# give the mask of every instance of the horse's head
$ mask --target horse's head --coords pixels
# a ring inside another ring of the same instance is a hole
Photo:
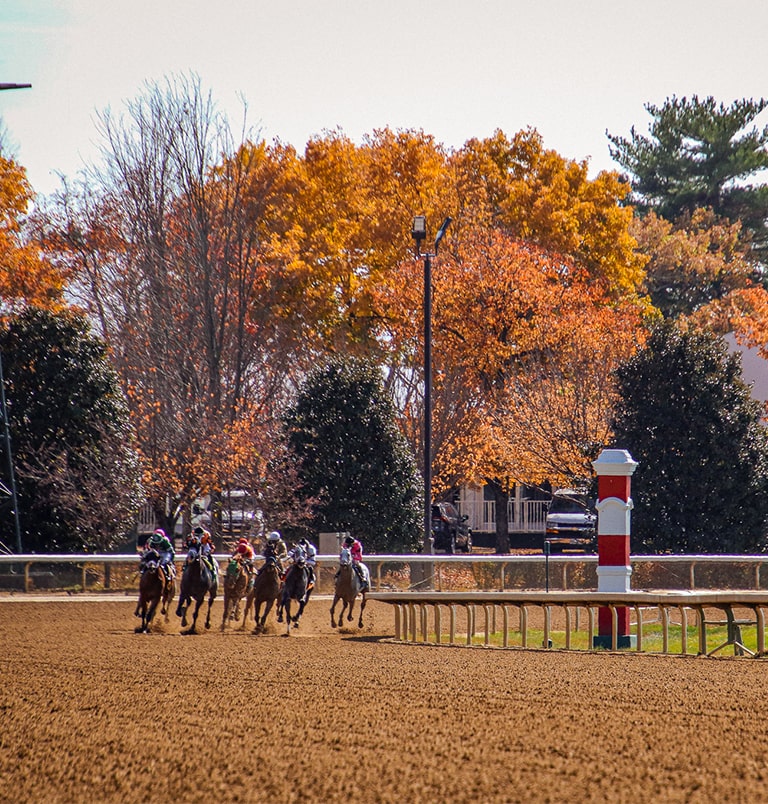
[[[193,562],[199,559],[200,556],[199,545],[192,545],[189,549],[187,555],[187,563]]]
[[[306,555],[304,549],[299,545],[295,545],[293,552],[293,562],[299,565],[304,565],[306,561]]]
[[[342,566],[350,565],[352,561],[351,551],[345,547],[341,549],[339,561]]]
[[[160,556],[157,550],[153,548],[148,548],[142,555],[140,568],[142,573],[147,570],[154,570],[160,565]]]

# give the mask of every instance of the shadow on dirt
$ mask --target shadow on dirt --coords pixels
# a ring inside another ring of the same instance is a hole
[[[384,635],[362,636],[352,636],[342,635],[342,640],[347,641],[365,643],[376,643],[391,639],[391,637]]]

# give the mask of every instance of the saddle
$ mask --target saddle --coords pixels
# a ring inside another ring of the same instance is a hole
[[[164,587],[167,588],[170,586],[175,579],[175,569],[172,564],[168,564],[164,566],[160,566],[161,571],[164,578]]]
[[[202,560],[205,565],[209,570],[213,576],[216,576],[218,573],[215,565],[214,564],[212,556],[208,555],[204,555],[206,556],[202,556]]]

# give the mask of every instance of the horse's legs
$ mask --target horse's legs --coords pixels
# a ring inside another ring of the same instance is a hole
[[[145,632],[149,633],[149,626],[155,614],[159,601],[158,599],[153,599],[150,604],[149,608],[146,613],[146,617],[142,619],[145,631]]]
[[[363,629],[363,614],[366,604],[366,594],[367,593],[363,592],[361,601],[359,617],[358,628]]]
[[[216,595],[216,590],[215,588],[209,593],[207,612],[205,624],[205,629],[210,629],[211,625],[211,609],[213,601]]]
[[[350,600],[347,616],[347,620],[350,621],[353,619],[353,612],[355,600],[355,598],[352,598],[351,602]]]
[[[294,618],[293,616],[293,623],[295,628],[298,628],[299,620],[303,613],[306,603],[306,599],[302,598],[299,602],[299,608]],[[292,618],[288,617],[289,624]]]
[[[254,604],[254,616],[255,624],[253,632],[257,634],[260,630],[259,619],[259,613],[262,605],[261,601]],[[246,619],[244,616],[243,625],[244,629]]]
[[[286,626],[286,635],[290,635],[291,615],[291,601],[289,597],[288,599],[281,602],[281,604],[285,612]]]
[[[333,600],[332,605],[330,611],[331,623],[331,627],[334,628],[336,627],[335,614],[335,609],[339,598],[338,594],[335,594]]]
[[[243,614],[243,618],[241,626],[241,630],[245,629],[248,617],[251,607],[254,602],[253,596],[249,593],[246,597],[245,609]],[[258,621],[258,613],[259,612],[255,611],[256,620]]]
[[[264,629],[268,615],[272,608],[274,603],[274,599],[270,598],[265,603],[265,609],[261,619],[261,623],[260,623],[262,630]]]
[[[224,632],[225,627],[231,607],[232,603],[230,595],[225,591],[224,596],[224,608],[220,630]]]
[[[197,634],[196,625],[200,607],[201,607],[203,600],[202,596],[200,598],[195,601],[194,609],[192,615],[192,622],[189,628],[185,633],[189,635]],[[183,626],[186,622],[186,618],[182,622]],[[190,608],[192,605],[192,600],[190,600]]]
[[[145,629],[145,618],[146,604],[141,597],[138,602],[136,607],[135,616],[141,617],[141,624],[134,629],[135,633],[143,633]]]
[[[168,608],[175,592],[175,583],[171,581],[163,585],[161,596],[161,614],[165,616],[167,622],[168,616]]]

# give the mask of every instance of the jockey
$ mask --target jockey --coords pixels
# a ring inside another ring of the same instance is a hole
[[[240,561],[245,568],[249,576],[251,575],[253,565],[254,551],[246,537],[241,537],[238,542],[232,555],[233,559]]]
[[[160,566],[165,574],[166,584],[170,583],[175,577],[175,554],[173,546],[171,542],[167,537],[163,529],[157,528],[147,542],[145,548],[140,564],[140,570],[143,570],[147,553],[152,550],[156,551],[160,559]]]
[[[202,557],[216,577],[219,573],[219,567],[214,555],[214,545],[211,533],[201,528],[195,528],[195,534],[198,530],[202,531],[199,535],[200,549]]]
[[[314,586],[316,578],[315,572],[317,549],[309,540],[304,537],[298,541],[298,547],[302,549],[305,557],[306,564],[309,569],[308,589],[312,589]]]
[[[185,542],[185,546],[188,550],[193,548],[197,550],[201,550],[201,542],[203,531],[202,527],[195,527],[191,533],[190,533]]]
[[[274,557],[277,563],[282,577],[284,571],[283,567],[283,563],[288,557],[287,547],[281,536],[280,532],[276,531],[271,531],[267,537],[267,543],[264,550],[264,558]]]
[[[285,573],[286,579],[291,571],[292,567],[298,565],[307,566],[307,556],[302,544],[296,544],[287,556],[290,561],[290,565]],[[311,574],[311,568],[310,570],[310,576]]]
[[[363,548],[361,542],[351,536],[347,536],[344,541],[344,546],[349,550],[352,560],[352,564],[361,582],[362,586],[361,591],[368,591],[370,586],[369,579],[369,572],[367,566],[362,562],[363,554]]]

